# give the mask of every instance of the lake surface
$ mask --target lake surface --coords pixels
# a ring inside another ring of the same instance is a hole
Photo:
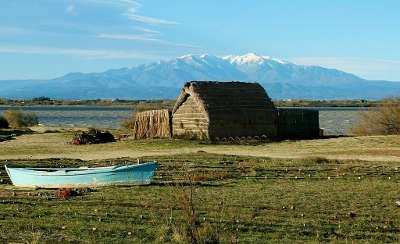
[[[0,115],[9,109],[19,109],[23,108],[26,111],[33,111],[38,115],[40,123],[44,125],[70,127],[86,127],[90,126],[100,128],[111,128],[115,129],[119,128],[120,121],[132,115],[133,109],[130,107],[117,107],[95,106],[26,106],[22,107],[16,106],[0,106]],[[315,107],[307,109],[314,109],[319,110],[320,127],[324,129],[324,133],[329,134],[348,134],[350,129],[360,120],[360,113],[368,110],[368,108],[340,107]]]
[[[31,111],[36,113],[39,119],[39,123],[45,125],[54,126],[77,127],[86,127],[90,126],[98,128],[112,128],[114,129],[119,128],[120,122],[124,119],[129,117],[132,113],[133,109],[129,107],[117,107],[95,106],[26,106],[22,107],[14,106],[0,106],[0,115],[9,109],[15,109],[17,110],[23,108],[24,111]]]
[[[361,118],[361,114],[369,110],[371,108],[351,107],[316,107],[307,109],[314,109],[319,110],[319,118],[320,128],[324,128],[324,134],[329,135],[342,135],[349,134],[351,129],[359,122]]]

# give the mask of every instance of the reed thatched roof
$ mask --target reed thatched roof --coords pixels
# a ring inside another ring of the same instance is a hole
[[[186,83],[182,89],[182,91],[173,109],[173,113],[177,110],[182,103],[184,103],[188,96],[193,96],[197,98],[199,102],[201,102],[206,111],[217,110],[221,108],[233,108],[235,109],[242,108],[266,107],[264,106],[274,107],[273,103],[261,85],[257,83],[237,82],[239,81],[229,82],[207,81],[192,81]]]

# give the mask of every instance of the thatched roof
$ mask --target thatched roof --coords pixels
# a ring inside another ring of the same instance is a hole
[[[257,83],[237,82],[238,81],[230,82],[204,81],[192,81],[186,83],[182,89],[182,91],[173,109],[173,113],[178,109],[180,105],[184,103],[188,96],[194,96],[201,104],[207,112],[228,109],[235,109],[233,110],[250,108],[252,109],[257,108],[262,109],[266,107],[274,107],[273,103],[261,85]]]

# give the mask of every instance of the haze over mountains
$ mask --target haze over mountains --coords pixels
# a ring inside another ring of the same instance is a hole
[[[254,82],[259,82],[273,99],[381,99],[387,97],[400,95],[400,82],[378,81],[365,80],[352,74],[334,69],[329,69],[318,66],[309,66],[299,65],[265,56],[260,56],[250,53],[242,56],[229,56],[221,57],[210,55],[188,55],[167,61],[160,61],[131,68],[123,68],[97,73],[71,73],[58,78],[47,80],[30,80],[0,81],[0,97],[13,98],[30,98],[42,96],[63,99],[86,99],[109,98],[132,99],[152,99],[177,98],[184,83],[193,80],[243,81]]]

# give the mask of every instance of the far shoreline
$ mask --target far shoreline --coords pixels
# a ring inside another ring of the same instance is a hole
[[[53,99],[45,97],[39,97],[41,98],[25,99],[12,99],[0,98],[0,107],[8,107],[12,106],[19,107],[25,107],[29,106],[34,107],[38,106],[57,107],[67,106],[86,107],[112,107],[116,108],[121,107],[121,108],[134,107],[142,107],[146,109],[172,108],[176,100],[170,99],[127,100],[121,99],[89,99],[85,100],[61,99]],[[281,99],[279,100],[273,100],[276,107],[294,108],[299,107],[312,107],[316,108],[321,107],[360,107],[362,108],[375,107],[382,103],[383,100],[367,100],[361,99],[357,100],[353,99],[324,100],[318,99],[313,100],[311,99]]]

